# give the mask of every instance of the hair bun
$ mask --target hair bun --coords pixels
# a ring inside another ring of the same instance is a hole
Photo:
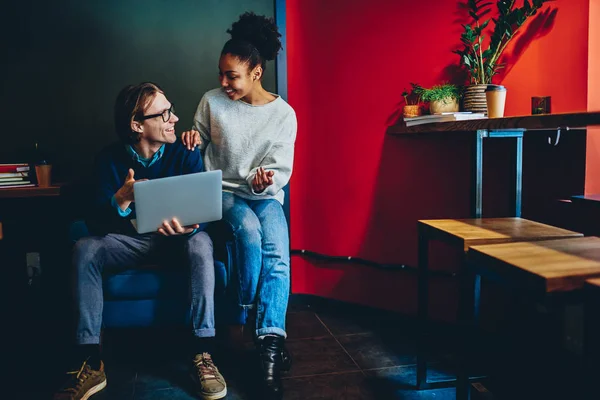
[[[281,37],[273,18],[269,18],[265,16],[257,15],[253,12],[247,12],[242,14],[237,22],[233,23],[231,28],[226,31],[230,34],[233,40],[239,40],[249,42],[256,47],[262,57],[266,60],[274,60],[282,46],[279,37]]]

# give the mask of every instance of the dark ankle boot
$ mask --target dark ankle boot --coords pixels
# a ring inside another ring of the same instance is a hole
[[[292,360],[291,355],[287,349],[284,344],[282,351],[282,365],[281,370],[284,374],[289,372],[291,369],[292,364]]]
[[[280,336],[271,336],[269,335],[258,341],[258,349],[263,391],[266,398],[270,400],[280,400],[283,396],[283,391],[281,381],[281,371],[284,366],[284,345],[285,339]]]

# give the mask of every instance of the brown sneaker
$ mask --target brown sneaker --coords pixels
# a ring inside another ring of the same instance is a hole
[[[227,392],[227,387],[224,379],[213,362],[210,354],[206,353],[196,355],[193,361],[193,369],[191,373],[192,378],[197,385],[199,395],[204,400],[213,400],[220,399],[226,396]]]
[[[107,382],[103,362],[100,363],[100,369],[96,370],[92,369],[85,360],[78,371],[67,372],[70,377],[66,384],[54,395],[53,400],[86,400],[106,387]]]

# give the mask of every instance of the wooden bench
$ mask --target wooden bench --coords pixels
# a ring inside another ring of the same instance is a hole
[[[479,299],[478,287],[481,277],[499,282],[511,288],[513,292],[535,302],[540,302],[553,306],[561,305],[568,301],[582,301],[578,296],[582,294],[586,279],[600,277],[600,237],[580,237],[566,239],[508,243],[489,245],[479,245],[471,246],[467,254],[467,263],[477,277],[474,281],[474,304],[472,322],[476,324],[478,319]],[[469,390],[468,365],[463,365],[459,370],[457,389],[457,399],[469,399]],[[465,335],[464,339],[467,344],[471,339]]]
[[[552,226],[521,218],[479,218],[475,219],[456,219],[418,220],[418,265],[419,269],[418,284],[418,314],[420,335],[417,344],[417,389],[428,389],[453,386],[456,381],[434,382],[427,382],[427,363],[426,350],[428,346],[428,337],[429,269],[429,241],[434,240],[441,241],[461,250],[465,255],[470,246],[487,244],[581,237],[581,233],[566,230]],[[465,293],[465,290],[473,290],[470,278],[462,279],[461,297],[459,304],[459,314],[469,314],[470,301],[473,297],[472,292]]]

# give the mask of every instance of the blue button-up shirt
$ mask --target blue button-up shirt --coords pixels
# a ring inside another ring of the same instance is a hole
[[[150,158],[143,158],[139,156],[139,155],[131,145],[126,145],[125,148],[127,152],[132,158],[135,161],[141,164],[144,168],[148,168],[162,158],[164,151],[165,145],[163,144],[155,154]],[[125,210],[122,210],[117,203],[115,195],[112,196],[111,203],[113,207],[115,207],[121,217],[125,217],[129,215],[132,211],[129,207]],[[195,229],[187,235],[191,236],[196,233],[199,229]]]

